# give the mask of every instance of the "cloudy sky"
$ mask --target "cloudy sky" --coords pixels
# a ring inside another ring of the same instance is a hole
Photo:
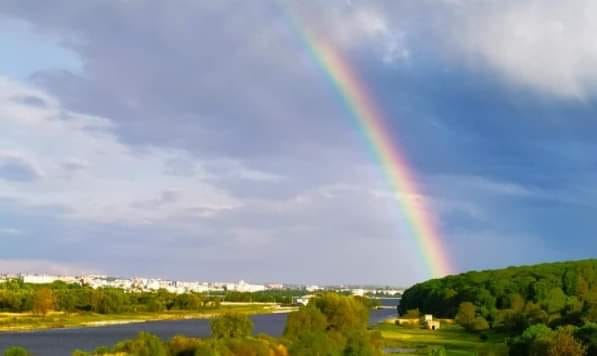
[[[155,2],[135,0],[54,1],[47,8],[32,0],[0,1],[0,269],[5,272],[100,273],[205,280],[235,280],[328,283],[377,283],[404,285],[429,277],[424,259],[378,165],[325,74],[312,59],[296,27],[296,23],[330,42],[349,62],[387,116],[390,133],[413,167],[425,198],[438,223],[445,251],[458,271],[564,259],[595,257],[597,246],[597,41],[597,3],[591,0],[561,1],[464,1],[335,0],[197,1]]]

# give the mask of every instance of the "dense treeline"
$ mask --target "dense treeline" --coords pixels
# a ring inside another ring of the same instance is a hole
[[[114,288],[101,288],[95,289],[85,286],[60,282],[44,285],[37,285],[25,284],[21,280],[15,279],[0,284],[0,311],[17,312],[28,312],[32,311],[40,314],[44,314],[51,310],[69,312],[92,312],[104,314],[110,314],[128,312],[155,312],[167,310],[200,310],[219,306],[220,298],[208,296],[196,293],[176,294],[161,290],[153,292],[128,292],[122,289]]]
[[[76,284],[67,284],[63,282],[56,282],[44,285],[37,285],[27,284],[18,279],[14,279],[0,284],[0,311],[9,312],[33,312],[44,314],[51,310],[70,312],[92,312],[104,314],[109,314],[129,312],[155,312],[171,310],[183,310],[198,311],[218,307],[222,301],[241,302],[271,302],[291,304],[293,296],[300,295],[301,291],[286,290],[251,293],[227,292],[220,294],[192,293],[176,294],[163,290],[148,292],[130,292],[117,288],[93,288]]]
[[[522,310],[529,319],[537,319],[542,322],[572,324],[581,323],[583,319],[597,322],[597,260],[584,260],[584,261],[543,264],[477,272],[470,272],[433,280],[418,284],[405,291],[400,304],[400,312],[404,314],[407,310],[418,308],[421,312],[433,314],[439,317],[454,318],[461,303],[471,301],[478,309],[478,313],[493,325],[500,321],[500,317],[514,310]]]
[[[597,355],[597,280],[597,259],[589,260],[543,264],[531,266],[511,267],[504,269],[465,273],[427,281],[416,285],[405,291],[401,300],[399,310],[401,314],[413,314],[424,313],[446,318],[455,318],[456,322],[469,330],[478,332],[491,328],[501,330],[513,336],[507,341],[510,347],[510,355]],[[566,353],[559,347],[566,347]]]
[[[291,304],[294,302],[293,298],[299,297],[305,295],[305,290],[299,289],[285,289],[283,290],[270,290],[255,292],[242,292],[228,291],[223,296],[223,300],[229,302],[253,302],[268,303]]]
[[[381,335],[367,330],[369,309],[362,298],[356,298],[330,293],[325,293],[311,300],[309,305],[289,315],[283,337],[277,338],[263,335],[253,336],[253,323],[246,315],[231,313],[212,319],[210,323],[212,333],[211,337],[202,339],[182,336],[176,336],[165,342],[154,335],[142,332],[134,339],[122,341],[111,347],[102,347],[92,352],[74,351],[73,356],[108,355],[195,356],[231,356],[235,355],[274,356],[294,355],[299,356],[323,355],[330,356],[381,356]],[[12,349],[10,355],[28,355],[24,349]]]

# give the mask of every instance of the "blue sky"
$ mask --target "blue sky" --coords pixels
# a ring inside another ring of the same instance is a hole
[[[124,1],[55,2],[52,7],[43,7],[36,1],[6,1],[0,3],[0,123],[0,270],[8,272],[99,273],[204,280],[236,280],[329,283],[370,283],[404,285],[429,277],[423,259],[382,174],[331,87],[288,22],[288,10],[311,30],[327,38],[350,62],[388,118],[388,126],[413,167],[425,199],[438,220],[445,251],[459,271],[556,260],[595,257],[597,224],[593,216],[597,205],[597,104],[597,47],[591,35],[597,31],[597,5],[588,0],[563,2],[519,1],[361,1],[239,2],[229,1],[160,3]]]

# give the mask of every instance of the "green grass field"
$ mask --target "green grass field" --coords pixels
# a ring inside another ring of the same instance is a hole
[[[431,331],[420,328],[412,328],[395,325],[391,323],[381,323],[377,328],[383,336],[385,345],[388,350],[400,355],[427,355],[432,348],[437,347],[444,347],[450,356],[500,356],[507,355],[507,349],[504,343],[504,335],[491,332],[486,333],[488,337],[485,341],[481,340],[478,334],[470,333],[456,325],[447,325],[442,324],[442,329],[435,331]]]

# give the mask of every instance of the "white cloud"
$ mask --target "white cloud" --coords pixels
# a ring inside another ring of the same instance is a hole
[[[529,0],[531,1],[489,1],[460,4],[459,15],[453,20],[454,36],[457,48],[472,56],[474,61],[485,63],[502,74],[510,81],[544,92],[561,96],[582,99],[593,93],[597,79],[597,42],[594,37],[597,32],[597,2],[590,0],[550,1]]]
[[[386,63],[393,63],[399,60],[408,60],[411,55],[404,39],[405,32],[398,26],[399,22],[387,16],[381,4],[365,3],[354,4],[340,1],[327,3],[326,6],[311,6],[307,3],[301,2],[299,6],[289,7],[292,16],[301,14],[304,27],[309,31],[313,32],[315,36],[322,38],[336,46],[345,50],[360,49],[372,49],[380,60]]]
[[[247,180],[245,181],[266,182],[277,182],[283,179],[283,177],[277,174],[253,169],[246,167],[240,160],[226,159],[217,159],[219,160],[204,161],[203,166],[208,170],[218,172],[212,175],[210,172],[206,172],[207,175],[211,175],[211,178],[216,179],[221,179],[225,178]]]
[[[329,25],[335,40],[344,45],[349,45],[360,42],[368,38],[384,37],[388,35],[390,31],[388,24],[384,16],[378,11],[372,8],[366,7],[350,7],[341,8],[332,8],[329,14]],[[320,35],[329,35],[329,31],[328,32]]]
[[[369,7],[360,6],[358,7],[350,7],[351,11],[347,14],[337,14],[333,22],[334,40],[341,45],[349,47],[366,46],[371,46],[376,49],[378,57],[385,63],[391,64],[397,61],[406,60],[410,59],[410,52],[404,39],[405,33],[397,26],[397,22],[391,21],[383,14],[382,10]]]
[[[0,179],[0,197],[12,199],[26,206],[58,206],[66,209],[68,216],[103,222],[122,222],[137,223],[150,222],[183,214],[195,208],[207,209],[213,212],[238,206],[242,203],[207,179],[218,178],[218,171],[206,171],[200,159],[182,150],[147,146],[134,148],[121,143],[110,130],[114,125],[110,120],[68,111],[54,98],[37,89],[5,79],[0,78],[0,117],[3,133],[0,139],[0,152],[11,152],[11,157],[17,157],[27,162],[34,162],[39,171],[44,171],[43,177],[26,183]],[[231,169],[238,172],[239,178],[260,181],[271,181],[277,179],[275,175],[243,166],[239,161],[224,174],[229,175]],[[173,161],[186,162],[196,171],[194,175],[174,175],[167,173],[168,164]],[[34,96],[42,99],[48,104],[42,107],[32,107],[10,98]],[[230,166],[227,160],[224,164]]]

